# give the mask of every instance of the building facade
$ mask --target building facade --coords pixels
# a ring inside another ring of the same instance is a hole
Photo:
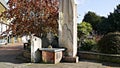
[[[14,43],[21,42],[22,42],[20,37],[18,36],[11,36],[9,33],[7,36],[3,37],[0,38],[0,44]],[[8,26],[10,21],[6,20],[4,20],[0,19],[0,35],[8,29]],[[0,0],[0,16],[2,13],[3,12],[8,9],[8,6],[6,2],[4,1],[6,0]],[[5,35],[4,33],[3,36]]]

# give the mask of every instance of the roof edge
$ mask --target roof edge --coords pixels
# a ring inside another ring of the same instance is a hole
[[[8,8],[8,6],[6,1],[4,0],[0,0],[0,2],[7,10]]]

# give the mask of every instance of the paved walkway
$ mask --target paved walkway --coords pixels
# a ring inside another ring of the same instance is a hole
[[[16,59],[16,57],[20,55],[22,52],[23,48],[22,44],[18,43],[14,44],[2,45],[0,47],[0,62],[5,62],[16,63],[20,63],[21,61]]]
[[[92,61],[82,60],[78,63],[64,63],[54,64],[50,64],[36,63],[25,63],[22,61],[18,59],[15,58],[20,55],[22,51],[23,46],[20,45],[22,44],[13,44],[15,45],[8,44],[10,45],[5,45],[1,47],[0,45],[0,68],[120,68],[120,64],[106,63],[99,63]]]

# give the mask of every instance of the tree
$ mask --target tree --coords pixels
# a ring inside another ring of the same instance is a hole
[[[116,7],[118,8],[114,10],[114,13],[110,13],[110,15],[108,17],[108,24],[110,24],[110,26],[108,30],[110,30],[107,32],[113,32],[120,31],[120,4]]]
[[[101,35],[105,34],[109,31],[107,30],[110,25],[108,24],[107,23],[107,18],[105,17],[101,17],[101,22],[97,24],[97,33]]]
[[[90,12],[89,10],[89,12],[85,14],[83,21],[87,22],[91,24],[93,28],[93,30],[97,31],[97,34],[103,34],[101,35],[106,34],[110,32],[114,32],[118,31],[119,33],[120,29],[120,4],[118,5],[117,6],[117,7],[112,14],[111,12],[110,15],[108,15],[107,19],[106,17],[102,17],[97,15],[93,12]]]
[[[89,12],[85,14],[83,21],[87,22],[91,24],[93,28],[93,30],[97,30],[97,26],[100,21],[101,23],[101,17],[96,14],[93,12],[89,11]]]
[[[80,38],[85,37],[91,34],[89,33],[92,32],[92,28],[91,24],[90,24],[86,22],[81,22],[83,23],[79,23],[77,26],[78,30],[77,29],[78,35],[79,40]]]
[[[86,43],[84,41],[87,37],[88,36],[90,35],[90,32],[92,32],[92,28],[91,24],[86,22],[82,22],[82,23],[77,24],[77,27],[78,31],[77,29],[78,39],[78,51],[79,49],[80,48],[82,43]]]
[[[106,34],[110,32],[114,32],[118,31],[119,33],[120,29],[120,4],[119,6],[118,4],[117,9],[116,8],[112,14],[111,12],[109,16],[108,14],[108,18],[101,17],[102,19],[101,23],[99,23],[98,29],[101,34]]]
[[[12,32],[12,35],[18,35],[31,34],[35,34],[37,36],[41,37],[41,35],[45,33],[50,31],[54,33],[58,32],[57,31],[58,25],[57,21],[58,19],[58,0],[9,0],[8,2],[9,8],[8,10],[2,13],[2,15],[0,15],[0,16],[2,19],[6,18],[7,20],[11,20],[11,22],[9,24],[9,29],[5,32],[3,33],[7,33]]]

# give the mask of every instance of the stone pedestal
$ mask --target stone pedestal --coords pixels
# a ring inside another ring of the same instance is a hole
[[[59,14],[59,46],[62,47],[66,48],[67,49],[66,52],[66,59],[70,59],[67,61],[73,61],[77,62],[78,61],[76,56],[77,52],[77,24],[76,20],[77,22],[77,17],[76,13],[77,13],[76,9],[76,5],[74,1],[75,0],[58,0],[60,1]]]
[[[63,56],[62,51],[64,51],[64,49],[56,48],[43,48],[39,49],[42,51],[42,61],[46,63],[54,63],[55,64],[60,62]]]

